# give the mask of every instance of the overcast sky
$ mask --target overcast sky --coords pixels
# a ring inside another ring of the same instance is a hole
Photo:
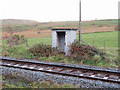
[[[73,21],[79,20],[79,0],[1,0],[0,4],[0,8],[2,12],[1,11],[0,19],[24,19],[35,20],[41,22],[58,21]],[[118,3],[120,0],[81,0],[82,2],[82,21],[87,20],[104,19],[117,19],[118,17]]]

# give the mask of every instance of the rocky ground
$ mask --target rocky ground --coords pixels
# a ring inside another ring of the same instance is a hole
[[[19,73],[19,76],[23,77],[22,76],[26,77],[31,80],[40,81],[54,81],[55,83],[62,84],[67,84],[65,83],[69,84],[72,84],[76,86],[79,86],[81,88],[120,88],[120,84],[107,82],[97,80],[93,80],[81,78],[64,76],[55,74],[52,74],[41,72],[32,71],[20,69],[14,68],[2,67],[2,73],[3,77],[5,75],[9,75],[13,74],[11,75],[16,75],[16,73]],[[12,79],[11,80],[12,82]]]

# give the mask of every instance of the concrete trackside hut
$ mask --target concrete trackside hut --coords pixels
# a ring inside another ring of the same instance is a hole
[[[59,28],[58,26],[57,28],[53,28],[52,31],[52,47],[57,47],[60,49],[58,50],[64,51],[67,55],[68,53],[69,47],[71,43],[73,43],[76,39],[76,33],[77,35],[76,30],[78,29],[74,28],[61,27]]]

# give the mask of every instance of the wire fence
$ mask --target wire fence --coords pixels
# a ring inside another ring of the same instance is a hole
[[[35,31],[34,33],[32,32],[21,33],[23,32],[15,33],[14,34],[24,35],[26,38],[26,42],[27,40],[26,45],[29,46],[27,45],[32,45],[41,43],[48,44],[52,45],[52,34],[51,30],[43,30],[41,31]],[[100,47],[105,49],[107,47],[119,47],[116,45],[111,45],[111,42],[106,40],[101,39],[100,41],[100,37],[98,42],[96,39],[96,37],[91,37],[93,38],[85,37],[84,39],[84,34],[81,35],[83,35],[82,40],[83,42],[90,45],[94,47]],[[2,33],[2,40],[3,40],[7,37],[9,37],[9,33]],[[117,42],[119,41],[115,42],[115,44],[119,43]],[[77,36],[77,41],[78,39],[78,34]]]

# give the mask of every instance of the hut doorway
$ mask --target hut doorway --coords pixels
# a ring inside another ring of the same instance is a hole
[[[65,32],[57,32],[57,36],[58,40],[57,43],[58,41],[58,47],[61,51],[65,51]]]

